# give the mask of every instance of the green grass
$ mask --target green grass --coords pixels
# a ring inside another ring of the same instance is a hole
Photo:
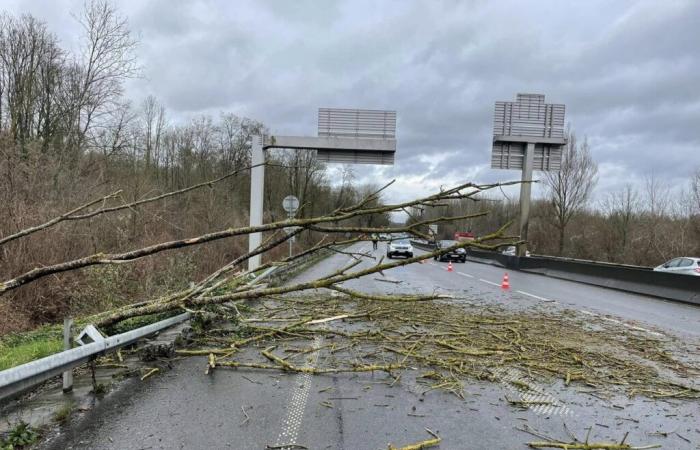
[[[68,402],[56,411],[53,415],[53,419],[56,423],[63,424],[67,422],[71,415],[75,406],[74,402]]]
[[[59,352],[63,350],[62,325],[50,325],[28,332],[5,336],[0,339],[0,371],[19,365]],[[132,318],[121,322],[106,330],[101,330],[111,335],[121,333],[153,323],[181,313],[183,311],[171,311],[169,312]],[[74,335],[90,322],[94,323],[102,316],[110,311],[76,320],[72,330]],[[329,252],[321,252],[321,254],[307,261],[298,268],[292,274],[288,274],[285,279],[333,254]],[[214,291],[214,295],[221,294],[242,284],[245,280],[235,280],[230,283],[223,285]],[[256,278],[267,269],[261,269],[255,272]]]
[[[40,436],[38,431],[23,421],[20,421],[8,434],[5,439],[0,438],[0,450],[13,450],[34,444]]]
[[[63,347],[62,332],[60,327],[56,326],[42,327],[36,330],[30,332],[3,337],[0,341],[0,370],[4,370],[19,365],[62,351]]]
[[[28,332],[9,335],[0,338],[0,371],[13,367],[63,351],[62,325],[48,325]],[[128,319],[116,325],[109,330],[100,330],[107,331],[110,335],[121,333],[150,324],[180,313],[179,311],[165,313]],[[93,319],[92,317],[87,319],[78,319],[73,326],[73,337]]]

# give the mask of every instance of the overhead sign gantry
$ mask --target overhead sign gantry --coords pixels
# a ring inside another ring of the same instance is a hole
[[[317,158],[322,162],[356,164],[376,164],[389,165],[393,164],[396,150],[396,111],[357,109],[320,108],[318,112],[318,136],[289,136],[273,135],[252,137],[251,156],[251,190],[250,227],[262,225],[263,217],[264,165],[264,149],[275,148],[310,150],[316,151]],[[261,243],[262,233],[249,234],[249,252],[255,250]],[[249,258],[248,269],[253,270],[259,267],[261,259],[260,254]]]
[[[545,96],[541,94],[528,94],[518,93],[515,102],[497,101],[495,105],[491,167],[497,169],[522,170],[520,198],[520,219],[519,228],[521,239],[526,241],[528,232],[532,176],[533,170],[548,171],[558,171],[561,166],[563,146],[567,143],[564,131],[565,115],[565,104],[545,104]],[[518,254],[522,257],[526,251],[526,244],[519,247]]]

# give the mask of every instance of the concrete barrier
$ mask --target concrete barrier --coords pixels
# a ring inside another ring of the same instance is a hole
[[[683,275],[664,272],[657,272],[648,267],[625,265],[601,262],[536,255],[528,257],[521,257],[506,255],[496,252],[468,249],[467,254],[470,261],[501,266],[509,269],[532,273],[595,285],[618,290],[700,305],[700,276]],[[415,247],[426,250],[434,250],[433,245],[414,242]]]

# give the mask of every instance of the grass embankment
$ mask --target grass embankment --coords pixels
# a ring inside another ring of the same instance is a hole
[[[43,326],[32,331],[4,336],[0,338],[0,371],[13,367],[63,351],[62,324]],[[183,311],[175,311],[151,316],[137,317],[123,321],[108,330],[110,335],[123,333],[168,318]],[[311,258],[292,273],[286,276],[289,277],[331,255],[333,252],[324,252]],[[73,329],[73,335],[90,323],[94,323],[98,317],[103,316],[107,312],[76,320]],[[238,280],[225,284],[213,293],[220,294],[225,290],[234,288],[245,280]],[[259,277],[265,270],[261,269],[255,272],[255,278]],[[252,281],[252,277],[247,280]]]
[[[62,325],[48,325],[28,332],[3,336],[0,340],[0,371],[13,367],[63,351],[63,336]],[[133,318],[123,321],[110,330],[110,335],[123,333],[167,318],[181,311]],[[94,322],[94,316],[77,320],[73,327],[74,336],[88,324]]]
[[[62,327],[57,325],[45,326],[30,332],[4,336],[0,340],[0,370],[4,370],[19,365],[47,356],[60,351],[63,349],[62,333]]]

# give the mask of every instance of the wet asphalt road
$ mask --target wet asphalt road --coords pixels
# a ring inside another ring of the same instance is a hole
[[[616,440],[629,431],[628,441],[638,445],[657,443],[671,449],[697,449],[700,444],[700,403],[619,397],[608,401],[557,384],[542,386],[538,395],[555,401],[561,407],[515,410],[503,398],[518,395],[512,382],[520,374],[504,371],[501,383],[465,382],[465,401],[447,393],[435,391],[425,395],[414,380],[415,373],[408,371],[400,383],[390,386],[384,373],[317,376],[275,374],[250,370],[217,371],[211,376],[204,376],[205,358],[188,358],[175,363],[173,370],[142,383],[132,379],[125,389],[107,397],[80,426],[68,430],[47,444],[47,448],[116,449],[213,449],[217,448],[256,449],[295,443],[310,449],[385,449],[388,442],[401,447],[430,437],[423,429],[437,431],[444,440],[439,449],[519,449],[535,438],[514,428],[525,425],[565,440],[564,424],[581,438],[591,426],[591,440]],[[697,343],[700,332],[700,308],[531,274],[510,273],[511,290],[505,293],[499,288],[504,269],[478,263],[454,264],[454,272],[446,272],[446,263],[428,263],[397,268],[386,273],[386,277],[402,283],[380,282],[378,274],[346,283],[348,287],[373,292],[443,292],[524,309],[571,308],[596,320],[616,321],[622,326],[639,328],[642,332],[672,334]],[[335,255],[300,275],[297,280],[315,278],[348,264],[348,255]],[[319,404],[332,398],[333,409]],[[367,250],[372,246],[365,243],[354,248]],[[673,432],[664,437],[656,432]],[[317,357],[324,358],[322,349]]]

